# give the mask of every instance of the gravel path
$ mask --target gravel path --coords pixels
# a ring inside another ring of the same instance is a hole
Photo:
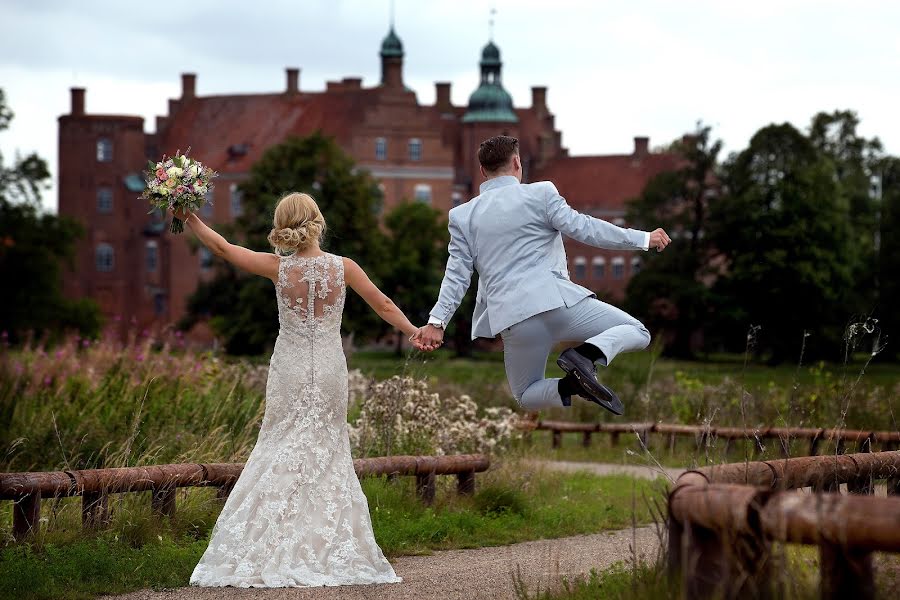
[[[527,461],[528,464],[538,467],[542,467],[554,470],[567,472],[582,471],[598,475],[611,475],[622,474],[640,478],[653,479],[664,476],[673,481],[685,471],[685,469],[659,467],[654,465],[629,465],[585,462],[563,461],[536,461]]]
[[[320,600],[440,600],[466,599],[515,600],[514,577],[517,571],[530,592],[557,585],[561,577],[588,574],[592,568],[601,570],[632,557],[632,547],[636,548],[638,556],[650,562],[655,559],[659,543],[657,532],[651,527],[590,535],[521,543],[507,546],[437,552],[432,555],[399,557],[391,561],[397,574],[405,580],[401,583],[371,586],[347,586],[327,588],[261,589],[211,588],[182,588],[157,592],[144,590],[116,597],[120,600],[199,600],[251,598],[265,600],[299,599]]]
[[[212,588],[183,588],[161,591],[143,590],[116,597],[120,600],[201,600],[251,598],[265,600],[299,599],[320,600],[439,600],[466,599],[515,600],[514,579],[517,572],[529,591],[559,586],[560,578],[587,575],[591,569],[603,570],[618,562],[630,560],[636,553],[640,560],[654,561],[659,548],[659,535],[654,527],[639,528],[549,540],[530,541],[506,546],[436,552],[432,555],[397,557],[391,561],[397,574],[405,580],[399,584],[321,588],[262,589]],[[532,461],[535,466],[564,471],[586,471],[600,475],[621,474],[653,479],[661,474],[658,468],[624,465],[554,461]],[[666,469],[666,473],[674,479],[682,470]]]

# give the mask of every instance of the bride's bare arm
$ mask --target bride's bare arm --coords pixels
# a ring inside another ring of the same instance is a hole
[[[343,258],[344,266],[344,276],[346,284],[363,298],[379,317],[401,331],[408,336],[411,336],[419,330],[407,318],[400,308],[395,305],[392,300],[377,288],[359,265],[349,258]]]
[[[270,253],[253,251],[238,245],[229,243],[225,238],[202,222],[196,214],[190,213],[185,219],[180,215],[175,215],[183,219],[203,244],[215,255],[233,264],[242,270],[265,277],[277,282],[279,265],[279,259],[277,255]]]

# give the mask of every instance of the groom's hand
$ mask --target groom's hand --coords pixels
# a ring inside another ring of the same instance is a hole
[[[658,228],[650,233],[650,237],[649,248],[656,248],[659,253],[671,242],[671,239],[662,228]]]
[[[441,346],[443,342],[444,330],[430,325],[425,325],[419,329],[416,335],[413,336],[413,341],[421,351],[431,351],[435,350]]]

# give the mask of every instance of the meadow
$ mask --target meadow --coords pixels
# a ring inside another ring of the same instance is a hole
[[[351,438],[356,456],[408,453],[490,452],[493,469],[479,478],[475,497],[458,497],[450,491],[454,480],[440,481],[436,504],[427,508],[417,501],[411,480],[364,479],[363,486],[369,500],[377,540],[389,556],[508,543],[617,529],[652,521],[664,496],[665,482],[548,472],[535,465],[535,458],[681,466],[728,460],[733,457],[685,439],[670,447],[661,435],[645,447],[625,437],[614,447],[599,435],[591,448],[581,448],[579,437],[565,437],[562,449],[551,449],[547,432],[536,432],[528,445],[520,436],[499,353],[477,355],[474,359],[455,359],[446,351],[431,355],[358,352],[351,355]],[[50,347],[35,342],[20,348],[3,348],[0,362],[0,471],[21,471],[145,465],[172,462],[224,462],[244,460],[255,442],[264,408],[266,360],[243,361],[189,349],[177,334],[163,339],[137,333],[127,342],[71,338]],[[626,356],[600,375],[626,399],[626,420],[739,425],[779,424],[897,429],[894,411],[900,370],[896,365],[865,365],[865,356],[846,365],[811,364],[773,369],[728,356],[704,363],[677,363],[650,352]],[[202,552],[220,507],[211,489],[179,490],[176,516],[170,520],[152,518],[147,493],[122,495],[112,500],[112,523],[102,531],[82,531],[79,499],[49,499],[44,502],[41,533],[28,543],[14,543],[11,533],[11,502],[0,507],[0,597],[85,598],[104,592],[183,585]],[[523,598],[591,597],[598,590],[651,590],[660,585],[658,569],[650,566],[598,574],[587,580],[570,582],[570,590],[520,590]],[[609,418],[593,406],[579,401],[573,409],[548,411],[543,417],[595,421]],[[738,458],[746,449],[731,448]],[[550,360],[548,375],[557,368]]]

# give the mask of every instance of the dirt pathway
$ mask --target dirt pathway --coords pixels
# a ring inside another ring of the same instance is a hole
[[[530,592],[557,586],[560,578],[588,575],[591,569],[603,570],[618,562],[630,560],[635,555],[641,560],[654,561],[659,547],[659,535],[654,527],[639,528],[549,540],[533,541],[498,547],[443,551],[426,556],[403,556],[392,560],[396,573],[404,579],[403,583],[372,586],[347,586],[330,588],[278,589],[186,588],[160,591],[144,590],[115,597],[119,600],[200,600],[254,598],[266,600],[298,599],[323,600],[440,600],[466,599],[516,600],[514,581],[517,573]],[[586,471],[600,475],[625,474],[637,477],[655,478],[661,474],[658,469],[637,466],[551,461],[535,461],[535,466],[564,471]],[[668,469],[666,474],[675,477],[681,470]]]

